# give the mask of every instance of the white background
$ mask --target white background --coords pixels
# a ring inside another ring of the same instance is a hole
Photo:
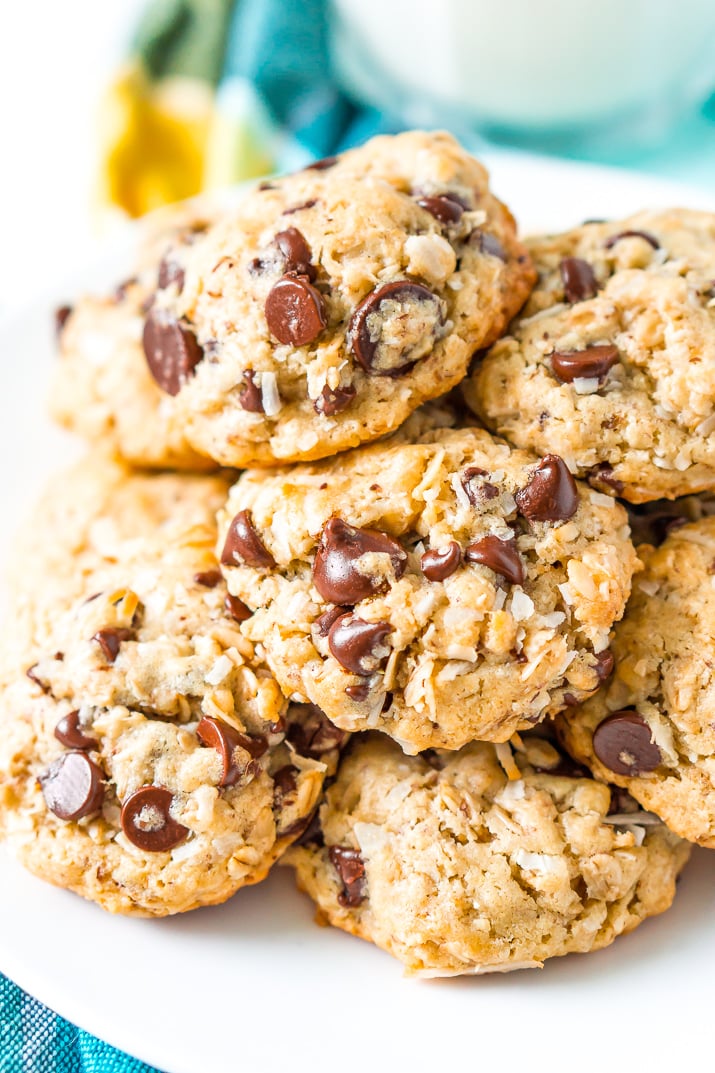
[[[144,0],[0,0],[0,42],[0,286],[0,309],[6,310],[61,277],[67,266],[77,264],[87,257],[92,240],[91,200],[96,161],[97,107],[100,93],[127,51],[129,39]]]

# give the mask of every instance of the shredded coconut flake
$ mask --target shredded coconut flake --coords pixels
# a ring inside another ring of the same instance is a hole
[[[521,772],[514,760],[511,748],[507,742],[495,744],[495,751],[498,760],[509,780],[521,780]]]
[[[463,645],[453,644],[447,646],[445,653],[446,657],[451,660],[455,660],[471,662],[476,662],[477,658],[476,648]]]
[[[694,431],[696,435],[703,436],[707,436],[715,430],[715,413],[712,414],[697,425]]]
[[[233,667],[232,661],[226,654],[222,654],[215,662],[205,677],[206,682],[215,686],[219,685],[230,673]]]
[[[573,387],[577,394],[584,395],[594,393],[599,389],[599,378],[586,378],[576,377],[572,382]]]
[[[592,490],[590,493],[590,500],[593,505],[613,509],[616,507],[616,500],[612,497],[598,491]]]
[[[498,611],[502,610],[506,602],[507,594],[505,589],[500,588],[496,590],[492,611]]]
[[[278,391],[276,374],[272,372],[265,372],[261,374],[261,393],[264,412],[266,416],[274,416],[278,414],[282,407],[280,396]]]
[[[450,482],[453,489],[459,505],[466,509],[469,509],[471,505],[468,497],[463,487],[460,473],[453,474]]]
[[[516,587],[513,592],[510,610],[515,622],[524,621],[530,618],[533,614],[535,609],[534,604],[530,597],[521,588]]]
[[[544,874],[554,874],[560,871],[562,866],[558,857],[549,854],[529,852],[521,848],[517,848],[513,855],[513,862],[521,869],[535,871]]]

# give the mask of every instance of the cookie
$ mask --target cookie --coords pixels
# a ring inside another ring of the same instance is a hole
[[[558,451],[576,475],[589,480],[595,487],[635,503],[680,496],[715,487],[715,215],[687,210],[642,213],[619,222],[586,224],[562,235],[537,238],[528,243],[540,279],[520,318],[511,326],[511,332],[478,361],[465,387],[467,401],[488,426],[523,448]]]
[[[45,560],[38,545],[29,548],[23,576],[33,569],[40,578],[26,593],[19,614],[26,645],[13,670],[4,666],[0,696],[0,833],[24,865],[41,877],[95,901],[112,912],[159,916],[223,901],[242,886],[259,881],[308,821],[343,736],[312,706],[287,705],[275,681],[238,627],[246,609],[227,595],[214,555],[216,506],[227,485],[218,478],[188,478],[175,475],[135,476],[96,457],[56,482],[54,501],[40,503],[34,522],[50,546]],[[50,574],[59,556],[58,547],[75,556],[79,579],[42,588],[41,575]],[[44,525],[47,517],[59,520],[52,542]],[[72,505],[63,524],[60,503]]]
[[[385,949],[404,963],[408,974],[427,977],[472,974],[541,966],[546,958],[599,949],[671,905],[677,875],[687,860],[689,847],[660,824],[641,826],[639,812],[617,823],[608,815],[612,796],[607,785],[562,771],[563,760],[549,742],[528,733],[511,745],[470,744],[455,754],[438,751],[406,758],[395,743],[371,734],[351,746],[319,811],[319,823],[285,859],[296,868],[298,884],[316,901],[320,917]]]
[[[74,373],[87,384],[89,415],[81,419],[84,430],[94,435],[113,422],[126,424],[123,440],[134,461],[153,465],[167,451],[166,436],[177,429],[198,453],[230,466],[264,465],[325,457],[393,431],[423,402],[446,392],[463,378],[474,350],[494,342],[525,299],[535,277],[509,211],[489,192],[487,172],[447,134],[410,133],[374,139],[361,147],[287,177],[266,182],[189,243],[183,237],[166,251],[150,285],[156,290],[140,324],[133,294],[128,292],[117,315],[132,322],[123,330],[113,326],[118,346],[99,369],[91,340],[82,335],[79,309],[67,325],[60,368],[68,398]],[[121,414],[114,412],[110,387],[103,381],[117,377]],[[144,353],[142,373],[138,373],[140,335]],[[71,401],[61,407],[71,421]],[[152,428],[152,413],[164,419]]]
[[[455,749],[474,739],[499,741],[596,689],[610,671],[609,630],[623,612],[636,562],[624,509],[610,497],[575,482],[561,459],[554,455],[538,458],[493,439],[486,431],[474,429],[430,429],[410,444],[403,434],[317,464],[296,466],[273,473],[246,471],[235,484],[221,518],[218,549],[230,591],[255,612],[241,628],[263,651],[285,694],[317,704],[335,724],[348,731],[381,728],[410,752],[437,746]]]
[[[162,228],[149,227],[141,247],[135,275],[121,282],[110,295],[103,297],[84,296],[74,307],[62,307],[57,314],[58,359],[54,368],[48,401],[51,414],[59,424],[141,466],[201,471],[215,468],[215,463],[199,454],[188,442],[180,415],[150,373],[143,350],[142,337],[147,311],[153,300],[161,251],[190,244],[207,225],[206,215],[176,209],[162,218]]]
[[[715,618],[715,516],[673,529],[659,548],[644,546],[639,549],[646,568],[634,581],[634,590],[623,621],[616,627],[612,647],[616,667],[609,686],[580,707],[565,711],[558,721],[569,751],[591,767],[596,775],[623,787],[645,808],[653,811],[682,837],[715,849],[715,638],[712,631]]]

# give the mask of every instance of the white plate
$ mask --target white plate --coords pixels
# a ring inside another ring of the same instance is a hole
[[[376,948],[337,931],[315,927],[311,904],[294,890],[291,872],[278,868],[265,884],[242,892],[224,906],[158,922],[115,918],[72,895],[42,884],[0,852],[0,970],[71,1021],[169,1073],[293,1073],[334,1066],[342,1073],[389,1069],[431,1073],[445,1067],[510,1070],[523,1063],[530,1072],[641,1068],[654,1059],[659,1069],[710,1041],[712,1013],[712,958],[715,947],[715,855],[699,849],[685,873],[674,908],[598,954],[549,961],[544,970],[448,981],[416,982],[402,979],[400,965]],[[0,553],[5,549],[16,519],[50,474],[79,452],[77,445],[49,426],[43,415],[43,394],[53,349],[48,325],[52,306],[80,289],[120,277],[126,249],[113,250],[103,263],[62,282],[58,293],[2,326],[3,389],[0,395],[0,451],[4,497]],[[715,208],[713,200],[682,187],[626,173],[511,154],[495,154],[490,160],[495,186],[528,229],[569,227],[585,217],[619,216],[642,207],[676,204]]]

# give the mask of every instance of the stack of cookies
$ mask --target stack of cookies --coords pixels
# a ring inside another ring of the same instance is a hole
[[[135,275],[104,297],[85,297],[59,314],[59,356],[50,400],[55,418],[92,441],[91,455],[48,491],[19,542],[28,569],[14,569],[12,633],[4,645],[0,747],[0,833],[27,868],[116,912],[158,916],[221,902],[285,857],[326,921],[389,949],[413,975],[441,976],[538,966],[549,956],[594,950],[669,906],[692,842],[715,847],[715,519],[707,492],[715,487],[715,217],[688,211],[650,213],[520,243],[511,213],[490,191],[486,171],[447,134],[405,133],[262,184],[230,211],[179,217],[140,256]]]

